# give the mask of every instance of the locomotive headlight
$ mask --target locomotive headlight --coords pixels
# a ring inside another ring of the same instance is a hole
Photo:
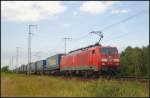
[[[109,60],[107,59],[102,58],[101,61],[103,62],[107,62]]]
[[[103,63],[102,61],[102,65],[105,65],[104,61]]]
[[[119,62],[121,60],[117,59],[113,59],[114,62]]]

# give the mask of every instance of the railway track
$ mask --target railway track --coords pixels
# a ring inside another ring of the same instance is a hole
[[[131,76],[120,76],[116,77],[112,77],[115,79],[122,79],[135,80],[149,80],[149,78],[147,77],[143,77]]]
[[[130,76],[101,76],[98,78],[90,78],[76,77],[61,77],[64,79],[68,79],[66,80],[73,79],[84,81],[92,81],[95,80],[93,81],[100,80],[104,80],[102,79],[111,80],[125,81],[134,81],[145,82],[149,80],[150,78],[146,77],[142,77]]]
[[[101,75],[98,77],[97,78],[91,77],[86,78],[81,76],[73,76],[75,75],[71,76],[63,76],[55,75],[55,77],[61,77],[63,79],[68,80],[73,79],[85,81],[101,80],[103,79],[110,80],[114,80],[125,81],[132,80],[130,81],[134,80],[132,81],[136,80],[141,81],[146,81],[150,80],[150,78],[148,77],[144,77],[130,76],[115,76],[105,75]],[[54,76],[52,75],[44,74],[48,76]]]
[[[149,77],[144,77],[130,76],[111,76],[113,77],[109,76],[107,77],[101,77],[104,79],[109,79],[110,81],[110,79],[123,80],[135,80],[146,81],[150,79]]]

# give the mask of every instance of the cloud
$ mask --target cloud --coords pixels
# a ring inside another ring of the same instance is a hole
[[[67,23],[65,23],[64,22],[63,27],[67,28],[71,27],[71,24]]]
[[[83,3],[81,7],[80,8],[81,11],[88,12],[93,14],[97,14],[106,12],[110,6],[111,7],[114,3],[116,3],[119,1],[102,1],[104,2],[100,1],[88,1],[84,3]]]
[[[76,12],[75,10],[73,13],[73,16],[77,16],[78,14],[77,10]]]
[[[77,1],[67,1],[68,4],[72,4],[79,3]]]
[[[116,14],[123,13],[128,13],[128,10],[124,9],[113,9],[112,12],[112,14]]]
[[[58,1],[2,1],[1,4],[2,8],[1,12],[2,10],[2,19],[4,19],[8,21],[19,21],[23,22],[30,21],[38,21],[49,17],[52,16],[59,14],[65,11],[67,7],[62,4],[62,2]]]

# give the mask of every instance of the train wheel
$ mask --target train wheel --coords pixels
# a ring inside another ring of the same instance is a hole
[[[69,75],[67,71],[65,73],[66,78],[67,76],[68,78],[68,74]]]
[[[69,77],[72,77],[72,71],[69,71]]]
[[[84,78],[88,78],[89,76],[88,72],[84,72]]]
[[[99,76],[98,72],[93,72],[92,74],[92,78],[95,79],[99,78]]]

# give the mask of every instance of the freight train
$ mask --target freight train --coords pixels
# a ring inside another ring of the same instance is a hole
[[[43,74],[62,75],[81,75],[85,77],[96,76],[96,77],[102,74],[116,75],[119,71],[120,63],[120,59],[118,51],[116,47],[107,46],[103,46],[99,44],[94,44],[96,45],[92,45],[82,48],[72,51],[71,51],[67,54],[57,54],[53,56],[49,57],[44,60],[42,60],[30,63],[30,68],[29,65],[21,65],[21,67],[15,69],[14,71],[20,73],[27,73],[30,71],[31,74]]]

